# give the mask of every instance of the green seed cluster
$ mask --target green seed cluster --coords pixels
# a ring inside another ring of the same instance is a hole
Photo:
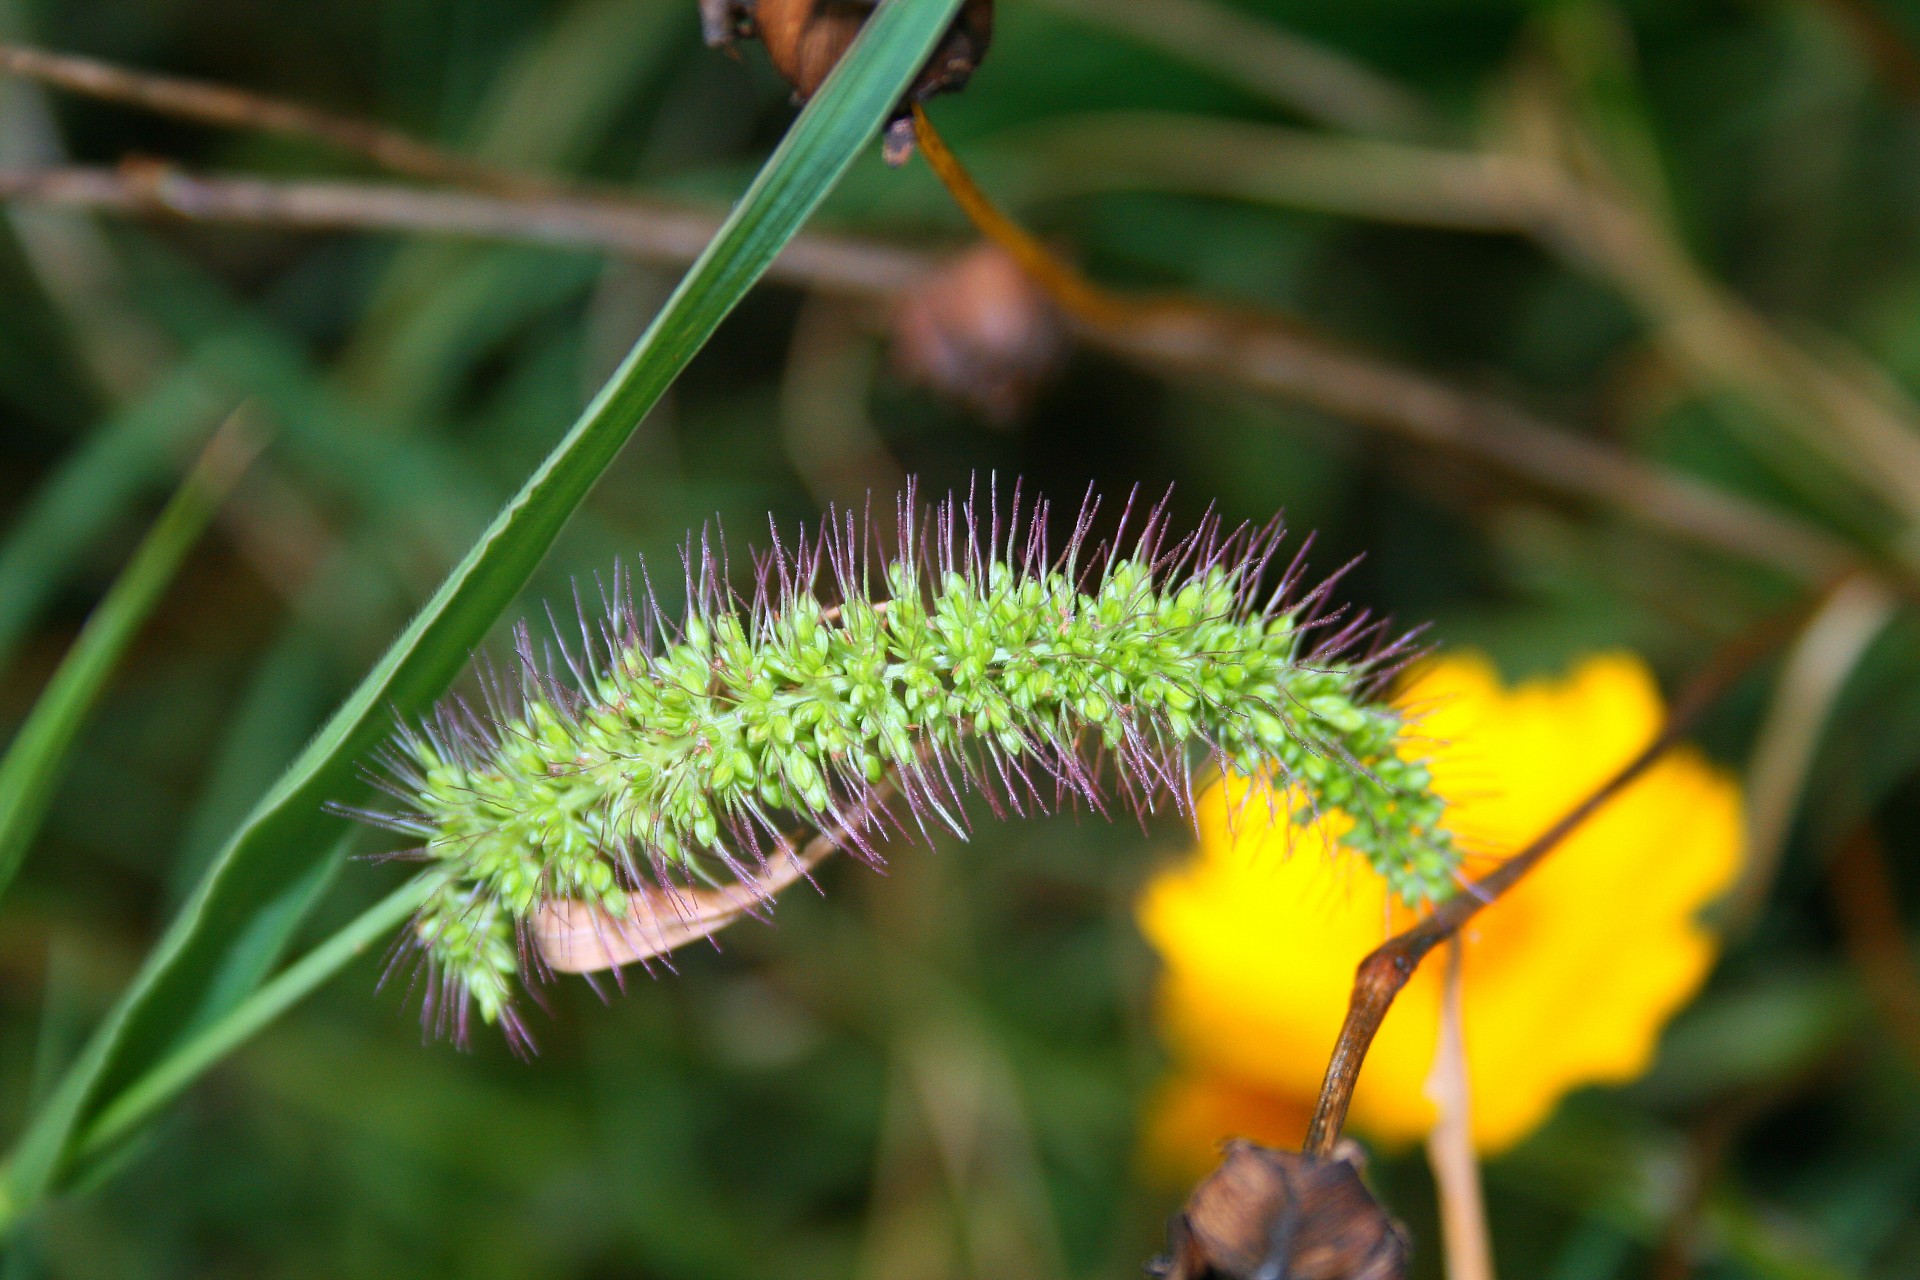
[[[916,820],[960,824],[960,794],[975,788],[1023,809],[1071,798],[1105,804],[1096,777],[1108,773],[1136,805],[1184,795],[1196,753],[1242,773],[1283,779],[1300,823],[1341,811],[1344,844],[1364,857],[1407,902],[1446,897],[1457,861],[1423,762],[1405,755],[1401,719],[1365,697],[1365,667],[1313,661],[1292,615],[1253,608],[1243,570],[1217,564],[1165,582],[1143,560],[1112,559],[1094,586],[1078,585],[1069,570],[1021,570],[1002,560],[940,573],[904,558],[886,566],[887,599],[852,590],[835,610],[795,587],[771,608],[697,610],[678,640],[657,650],[629,635],[574,688],[534,672],[512,717],[407,735],[396,770],[412,812],[396,816],[450,874],[413,926],[442,992],[492,1022],[511,1014],[517,925],[553,898],[579,899],[620,918],[642,877],[680,881],[746,875],[783,830],[798,824],[849,830],[848,842],[863,847],[860,824],[848,818],[889,777]]]

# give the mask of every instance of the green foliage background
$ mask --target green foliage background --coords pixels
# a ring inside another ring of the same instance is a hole
[[[1180,1194],[1137,1168],[1136,1125],[1160,1068],[1130,896],[1184,833],[1065,817],[980,828],[971,847],[901,848],[885,878],[842,864],[783,904],[776,929],[747,924],[601,1006],[581,982],[556,985],[532,1066],[484,1036],[472,1055],[424,1046],[372,953],[210,1074],[152,1131],[30,1226],[0,1276],[1061,1276],[1132,1275]],[[86,220],[13,205],[0,236],[0,727],[9,738],[219,418],[243,395],[261,404],[278,435],[160,604],[90,722],[0,918],[0,1117],[10,1137],[56,1085],[221,844],[571,423],[669,293],[681,271],[569,252],[430,239]],[[1518,237],[1397,225],[1248,199],[1231,165],[1202,179],[1120,173],[1133,133],[1108,110],[1297,124],[1205,58],[1176,58],[1056,0],[1004,0],[994,51],[969,91],[934,110],[986,183],[1102,280],[1275,308],[1399,362],[1507,397],[1647,459],[1723,484],[1898,560],[1897,525],[1769,434],[1740,388],[1694,380],[1662,355],[1646,317],[1593,272]],[[1705,1275],[1895,1278],[1920,1273],[1920,1087],[1836,920],[1825,869],[1839,840],[1871,818],[1892,857],[1902,920],[1914,918],[1920,667],[1911,619],[1898,616],[1853,670],[1817,753],[1777,886],[1640,1086],[1573,1098],[1549,1129],[1487,1170],[1503,1275],[1576,1280],[1648,1274],[1687,1195],[1688,1152],[1721,1133],[1730,1145],[1703,1193]],[[1893,41],[1920,42],[1920,7],[1867,0],[1528,5],[1485,0],[1246,4],[1242,10],[1391,75],[1431,104],[1433,138],[1460,147],[1492,133],[1531,73],[1557,67],[1593,133],[1639,161],[1694,260],[1788,334],[1850,344],[1911,395],[1920,375],[1920,123]],[[888,455],[938,489],[994,469],[1063,496],[1174,480],[1183,514],[1289,512],[1328,569],[1364,551],[1347,595],[1529,674],[1601,646],[1632,645],[1677,683],[1729,635],[1792,597],[1788,580],[1482,468],[1210,379],[1172,377],[1078,351],[1015,423],[992,425],[899,380],[859,317],[839,353],[855,371],[815,414],[871,426]],[[665,0],[0,0],[0,36],[271,92],[380,120],[500,163],[577,175],[719,207],[740,192],[794,116],[758,48],[734,62],[700,47],[691,3]],[[532,618],[625,555],[669,565],[686,530],[717,513],[738,540],[815,513],[827,488],[791,364],[820,304],[764,284],[726,322],[621,453],[505,620]],[[0,163],[161,155],[197,170],[364,177],[358,163],[309,145],[214,131],[0,82]],[[966,229],[922,165],[889,172],[864,155],[820,217],[836,231],[938,247],[966,243]],[[1430,1185],[1417,1157],[1384,1157],[1379,1184],[1421,1240],[1419,1274],[1438,1275]],[[393,868],[348,862],[300,936],[313,944],[399,883]],[[1772,694],[1764,676],[1740,688],[1702,733],[1723,760],[1744,761]],[[1079,122],[1112,148],[1060,149],[1044,127]]]

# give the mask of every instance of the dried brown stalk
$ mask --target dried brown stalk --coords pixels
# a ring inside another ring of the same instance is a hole
[[[1659,733],[1635,756],[1535,840],[1459,894],[1434,908],[1431,914],[1372,951],[1358,966],[1348,1010],[1331,1057],[1303,1148],[1308,1155],[1327,1156],[1338,1140],[1365,1056],[1394,1000],[1432,948],[1457,936],[1467,923],[1521,880],[1584,823],[1649,770],[1686,734],[1709,704],[1801,624],[1806,608],[1800,607],[1765,623],[1725,647],[1674,703]]]
[[[1463,946],[1458,936],[1449,940],[1439,1040],[1427,1090],[1436,1105],[1436,1121],[1427,1138],[1428,1155],[1438,1191],[1447,1280],[1494,1280],[1493,1254],[1471,1124],[1471,1090],[1465,1050],[1462,1002],[1463,972]]]
[[[485,165],[404,133],[368,121],[214,83],[137,71],[89,58],[61,54],[9,42],[0,42],[0,71],[64,90],[219,127],[257,131],[318,141],[368,159],[393,172],[417,178],[496,191],[524,193],[551,191],[554,185],[534,177]]]
[[[511,198],[353,183],[273,183],[241,178],[200,179],[160,165],[0,172],[0,198],[136,214],[320,228],[375,227],[505,238],[605,249],[655,261],[691,261],[719,222],[710,214],[632,200],[562,192],[531,176],[484,166],[384,127],[269,97],[16,46],[0,45],[0,68],[69,89],[216,124],[297,134],[351,150],[399,172],[511,193]],[[1085,341],[1178,372],[1217,374],[1495,465],[1557,489],[1629,511],[1649,524],[1807,579],[1824,579],[1859,559],[1850,547],[1824,531],[1580,439],[1498,402],[1472,396],[1261,317],[1252,320],[1194,303],[1121,305],[1066,271],[1048,272],[1045,250],[1026,263],[1076,317]],[[891,298],[925,277],[935,266],[927,257],[900,249],[810,235],[797,238],[771,270],[776,278],[847,293]],[[1000,214],[1002,241],[1019,230]],[[979,196],[975,217],[998,212]]]
[[[1617,508],[1655,527],[1813,581],[1861,564],[1858,551],[1821,529],[1588,441],[1498,401],[1467,393],[1265,317],[1250,317],[1192,301],[1120,302],[1061,268],[1042,281],[1074,315],[1083,341],[1175,373],[1223,376],[1434,447],[1447,449],[1569,494]],[[719,223],[716,215],[656,203],[559,191],[529,176],[481,166],[389,129],[265,97],[12,46],[4,46],[7,68],[66,87],[225,125],[276,129],[344,146],[401,172],[486,186],[512,195],[416,190],[373,184],[197,178],[161,164],[0,172],[0,199],[130,214],[314,228],[378,228],[521,240],[613,251],[653,261],[690,262]],[[792,283],[888,300],[924,279],[937,264],[924,253],[868,242],[805,234],[794,241],[769,273]]]
[[[1859,551],[1825,530],[1676,472],[1661,469],[1559,427],[1508,403],[1464,390],[1315,335],[1198,312],[1186,315],[1162,314],[1140,324],[1084,334],[1095,344],[1170,371],[1230,377],[1242,385],[1312,406],[1345,421],[1375,427],[1626,514],[1647,525],[1733,555],[1769,564],[1802,581],[1820,581],[1864,562]]]
[[[1858,496],[1878,495],[1909,516],[1920,511],[1920,411],[1859,358],[1793,339],[1699,267],[1665,219],[1625,190],[1571,122],[1545,77],[1533,77],[1513,99],[1513,138],[1498,150],[1466,150],[1337,136],[1289,127],[1147,111],[1105,113],[1050,121],[1024,129],[1025,196],[1050,198],[1114,189],[1170,190],[1310,209],[1346,217],[1524,236],[1618,292],[1640,312],[1658,346],[1701,385],[1731,389],[1766,413],[1775,429],[1846,476]]]
[[[1732,933],[1743,932],[1757,920],[1772,889],[1817,753],[1843,692],[1869,649],[1897,615],[1899,602],[1874,580],[1849,575],[1828,592],[1784,657],[1767,713],[1762,722],[1747,765],[1748,852],[1742,874],[1720,912],[1722,926]]]
[[[1420,443],[1455,452],[1551,489],[1618,509],[1652,527],[1810,581],[1864,566],[1859,552],[1827,531],[1716,488],[1638,461],[1489,397],[1475,395],[1304,331],[1190,302],[1145,316],[1122,309],[1092,320],[1084,307],[1074,323],[1086,343],[1176,374],[1224,377]],[[109,169],[81,167],[0,172],[0,199],[97,211],[309,229],[379,229],[512,240],[609,251],[657,263],[686,263],[694,258],[720,223],[719,215],[667,205],[581,196],[509,197],[348,182],[282,182],[238,177],[200,178],[162,165]],[[769,270],[772,279],[877,300],[889,300],[927,277],[939,262],[930,254],[868,240],[809,233],[796,237]]]
[[[649,261],[687,263],[695,259],[722,221],[720,214],[629,198],[614,200],[588,195],[507,196],[416,188],[386,183],[274,181],[240,177],[199,178],[166,164],[147,162],[119,166],[0,170],[0,199],[129,215],[168,216],[192,221],[233,222],[314,230],[363,229],[414,231],[604,250]],[[768,273],[776,279],[842,292],[887,297],[911,285],[934,267],[933,259],[913,251],[817,234],[797,235]]]
[[[1373,425],[1522,474],[1560,490],[1612,505],[1665,529],[1683,528],[1696,540],[1749,557],[1764,545],[1762,559],[1804,579],[1824,579],[1859,558],[1844,542],[1826,533],[1682,476],[1659,470],[1540,422],[1520,410],[1454,389],[1313,335],[1274,316],[1236,312],[1179,297],[1125,298],[1093,284],[1060,259],[992,202],[946,145],[923,110],[916,108],[915,121],[922,153],[977,228],[1018,260],[1075,322],[1087,340],[1164,367],[1231,376],[1250,386],[1288,396],[1348,420]]]

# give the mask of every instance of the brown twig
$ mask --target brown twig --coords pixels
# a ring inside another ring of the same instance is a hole
[[[1723,648],[1676,700],[1658,734],[1634,757],[1525,848],[1499,864],[1492,872],[1435,908],[1428,916],[1375,949],[1358,966],[1348,1010],[1332,1054],[1302,1150],[1309,1155],[1327,1156],[1338,1139],[1365,1056],[1395,998],[1433,947],[1456,936],[1465,924],[1508,891],[1599,810],[1634,783],[1689,731],[1706,707],[1797,626],[1807,609],[1803,605],[1759,626]]]
[[[1822,581],[1850,568],[1877,573],[1849,543],[1816,526],[1598,444],[1490,397],[1476,395],[1266,317],[1250,316],[1187,300],[1121,300],[1094,287],[1060,265],[1036,243],[1023,259],[1074,318],[1078,334],[1088,344],[1177,374],[1223,377],[1431,447],[1446,449],[1562,493],[1614,508],[1664,532],[1772,567],[1805,581]],[[717,214],[664,204],[573,195],[514,197],[347,182],[281,182],[239,177],[199,178],[162,165],[2,171],[0,199],[122,214],[314,229],[379,229],[518,241],[609,251],[648,261],[685,264],[697,256],[721,221]],[[882,301],[916,285],[938,265],[931,254],[866,240],[807,233],[795,238],[768,272],[772,279]],[[1002,214],[999,233],[1025,236]]]
[[[1772,449],[1789,438],[1835,466],[1864,495],[1876,495],[1910,522],[1920,519],[1920,412],[1900,387],[1834,342],[1825,353],[1790,336],[1701,267],[1656,202],[1651,204],[1615,172],[1616,163],[1569,109],[1558,77],[1551,72],[1522,70],[1510,99],[1511,138],[1520,162],[1536,170],[1534,239],[1593,271],[1641,311],[1657,342],[1702,385],[1730,388],[1764,413],[1783,439],[1757,441]]]
[[[1648,208],[1606,170],[1591,144],[1568,120],[1542,76],[1515,98],[1510,142],[1502,149],[1469,150],[1340,137],[1291,127],[1142,111],[1062,118],[1026,128],[1026,198],[1048,198],[1138,188],[1252,201],[1364,219],[1527,236],[1570,265],[1608,285],[1639,310],[1655,343],[1699,385],[1732,389],[1762,410],[1771,427],[1755,442],[1773,451],[1790,444],[1829,463],[1855,501],[1876,493],[1907,514],[1920,513],[1920,453],[1913,427],[1920,414],[1899,389],[1830,342],[1823,351],[1787,334],[1698,266],[1658,209]]]
[[[1812,582],[1852,568],[1871,571],[1857,550],[1825,530],[1682,475],[1653,467],[1490,397],[1476,395],[1306,332],[1196,304],[1101,309],[1097,300],[1074,315],[1077,333],[1087,344],[1177,374],[1226,378],[1428,446],[1457,453],[1559,492],[1620,510],[1649,526]],[[0,199],[121,214],[294,228],[413,231],[600,250],[660,263],[690,263],[720,224],[719,214],[668,205],[561,195],[529,199],[353,182],[287,182],[238,177],[203,178],[155,165],[0,171]],[[924,279],[938,264],[931,254],[868,240],[805,232],[792,240],[767,273],[776,281],[886,301]]]
[[[1440,449],[1636,518],[1641,523],[1739,557],[1770,565],[1802,581],[1825,581],[1850,566],[1865,567],[1860,552],[1828,531],[1676,472],[1665,470],[1551,424],[1508,403],[1467,391],[1318,336],[1274,327],[1226,324],[1199,314],[1160,314],[1137,325],[1083,333],[1097,345],[1170,371],[1230,377],[1242,385],[1312,406],[1342,420],[1382,429],[1424,446]]]
[[[1842,543],[1681,479],[1636,465],[1563,433],[1546,430],[1427,382],[1286,332],[1203,333],[1196,353],[1194,321],[1219,318],[1201,307],[1116,302],[1059,265],[973,188],[969,212],[1043,280],[1099,343],[1175,368],[1199,359],[1263,388],[1475,455],[1669,526],[1676,520],[1713,545],[1766,560],[1801,576],[1825,577],[1850,554]],[[607,247],[645,257],[686,259],[703,245],[714,223],[706,216],[619,200],[566,199],[543,187],[535,211],[518,202],[502,207],[459,195],[324,184],[269,184],[190,178],[171,170],[136,170],[118,180],[94,171],[0,175],[0,196],[121,209],[314,226],[389,226]],[[156,77],[82,59],[0,45],[0,65],[81,91],[225,125],[278,129],[346,146],[401,172],[528,192],[534,180],[482,166],[376,125],[208,84]],[[842,288],[895,290],[922,265],[900,260],[876,265],[868,255],[828,253],[826,262],[805,261],[825,244],[796,244],[774,271],[830,277]],[[942,146],[949,185],[965,205],[971,181],[954,182],[957,165]],[[1159,324],[1136,324],[1149,309]],[[923,114],[915,131],[932,134]],[[878,265],[880,280],[860,273]]]
[[[1570,493],[1621,508],[1658,527],[1686,530],[1694,539],[1745,556],[1755,556],[1803,579],[1823,580],[1860,557],[1842,541],[1820,530],[1671,472],[1663,471],[1540,422],[1520,410],[1460,391],[1316,336],[1275,317],[1227,310],[1180,297],[1131,298],[1115,294],[1087,280],[994,204],[946,144],[924,111],[916,106],[914,120],[922,154],[977,229],[1012,255],[1095,343],[1165,367],[1231,376],[1249,385],[1313,405],[1345,419],[1390,429],[1429,446],[1445,447]]]
[[[1192,302],[1119,301],[1064,268],[986,200],[943,146],[949,187],[985,230],[1018,255],[1078,320],[1088,342],[1177,371],[1218,373],[1351,419],[1475,457],[1573,494],[1618,507],[1653,525],[1808,579],[1825,579],[1860,557],[1833,535],[1712,488],[1634,461],[1512,409],[1261,319],[1253,321]],[[521,197],[497,202],[457,194],[346,184],[284,184],[192,178],[169,168],[0,172],[0,197],[126,212],[314,227],[387,227],[605,248],[653,260],[690,261],[718,224],[713,216],[616,197],[572,193],[531,175],[482,164],[384,126],[206,82],[154,75],[82,58],[0,43],[0,69],[75,91],[223,126],[259,129],[310,138],[358,153],[397,172]],[[848,292],[892,294],[926,273],[926,259],[901,250],[803,236],[775,264],[773,275]],[[1524,181],[1518,222],[1531,223],[1545,207],[1581,215],[1548,219],[1591,229],[1591,200],[1552,199]],[[1464,170],[1502,163],[1498,158],[1433,154]],[[1852,403],[1843,418],[1880,426],[1877,415]],[[1602,243],[1629,241],[1637,254],[1647,236],[1588,236]],[[936,136],[921,114],[915,134]]]
[[[393,172],[417,178],[494,191],[522,193],[552,192],[554,184],[534,177],[485,165],[404,133],[371,122],[217,84],[133,70],[96,60],[0,41],[0,71],[64,90],[219,127],[257,131],[318,141],[368,159]]]
[[[587,195],[505,196],[419,188],[386,183],[266,180],[242,177],[198,177],[159,162],[120,165],[0,171],[0,199],[113,213],[318,230],[395,230],[524,242],[609,251],[643,260],[682,264],[693,261],[722,223],[718,213],[628,198],[615,201]],[[768,274],[791,283],[886,298],[910,286],[935,266],[932,257],[906,249],[811,233],[794,237]]]

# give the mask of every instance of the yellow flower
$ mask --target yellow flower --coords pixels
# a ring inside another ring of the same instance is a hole
[[[1504,1149],[1540,1125],[1565,1093],[1582,1084],[1626,1081],[1646,1070],[1663,1023],[1699,988],[1716,952],[1715,938],[1698,923],[1699,910],[1727,888],[1738,868],[1744,836],[1738,785],[1683,747],[1598,813],[1514,889],[1474,919],[1465,936],[1463,1014],[1475,1140],[1484,1152]],[[1199,801],[1200,848],[1195,859],[1154,879],[1138,903],[1140,924],[1164,961],[1159,1018],[1180,1069],[1163,1093],[1149,1126],[1148,1151],[1184,1169],[1208,1162],[1218,1140],[1233,1133],[1296,1146],[1346,1008],[1355,966],[1367,952],[1410,919],[1359,859],[1330,857],[1326,831],[1292,827],[1258,782],[1216,783]],[[1645,665],[1628,654],[1589,659],[1567,679],[1506,689],[1485,660],[1455,657],[1427,665],[1402,696],[1433,758],[1435,786],[1449,801],[1449,824],[1479,867],[1528,843],[1643,747],[1658,730],[1664,710]],[[1354,1129],[1390,1143],[1423,1137],[1434,1119],[1426,1088],[1438,1031],[1442,964],[1425,964],[1397,1000],[1367,1058],[1349,1114]]]

